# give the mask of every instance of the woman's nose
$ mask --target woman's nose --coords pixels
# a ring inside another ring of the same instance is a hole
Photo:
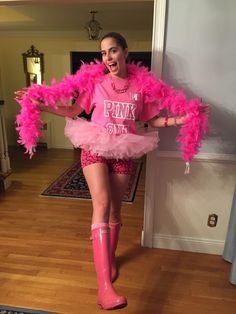
[[[111,54],[109,52],[107,55],[107,59],[110,60],[111,60]]]

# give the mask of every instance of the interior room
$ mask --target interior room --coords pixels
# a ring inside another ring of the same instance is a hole
[[[97,285],[93,260],[90,229],[92,210],[91,196],[81,170],[80,149],[75,149],[64,133],[66,118],[44,112],[40,115],[44,126],[33,158],[19,142],[19,134],[16,128],[16,118],[21,108],[15,98],[16,92],[31,84],[51,84],[62,81],[65,76],[75,74],[83,62],[88,63],[101,58],[100,37],[111,31],[121,33],[128,41],[129,60],[149,68],[157,78],[178,90],[183,90],[188,99],[198,98],[210,106],[209,129],[190,165],[190,173],[185,175],[185,161],[182,157],[178,138],[180,127],[160,128],[158,148],[137,160],[134,173],[122,205],[122,225],[117,253],[118,277],[114,284],[115,289],[128,298],[128,306],[117,311],[124,314],[218,313],[234,314],[236,303],[236,199],[235,192],[236,180],[235,75],[236,71],[234,30],[236,26],[234,14],[236,7],[235,1],[189,0],[76,0],[0,1],[0,159],[0,311],[14,311],[18,313],[54,313],[69,314],[102,313],[97,304]],[[94,19],[99,25],[96,36],[88,27]]]

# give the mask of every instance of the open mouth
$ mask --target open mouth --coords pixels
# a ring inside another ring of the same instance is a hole
[[[117,62],[111,62],[113,63],[109,63],[108,66],[110,70],[110,71],[115,72],[117,70],[118,66],[117,67]]]

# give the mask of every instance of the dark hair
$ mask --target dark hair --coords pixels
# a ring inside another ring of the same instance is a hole
[[[100,40],[100,44],[105,38],[112,38],[116,41],[117,45],[121,46],[123,49],[124,50],[129,47],[128,46],[126,40],[120,33],[114,32],[110,32],[108,33],[102,37],[101,42]]]

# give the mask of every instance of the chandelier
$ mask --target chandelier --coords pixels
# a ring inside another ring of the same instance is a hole
[[[90,11],[91,16],[92,14],[92,19],[88,22],[85,28],[87,29],[89,37],[89,40],[98,40],[100,37],[102,31],[102,27],[100,26],[99,22],[95,20],[95,14],[98,12],[96,11]]]

